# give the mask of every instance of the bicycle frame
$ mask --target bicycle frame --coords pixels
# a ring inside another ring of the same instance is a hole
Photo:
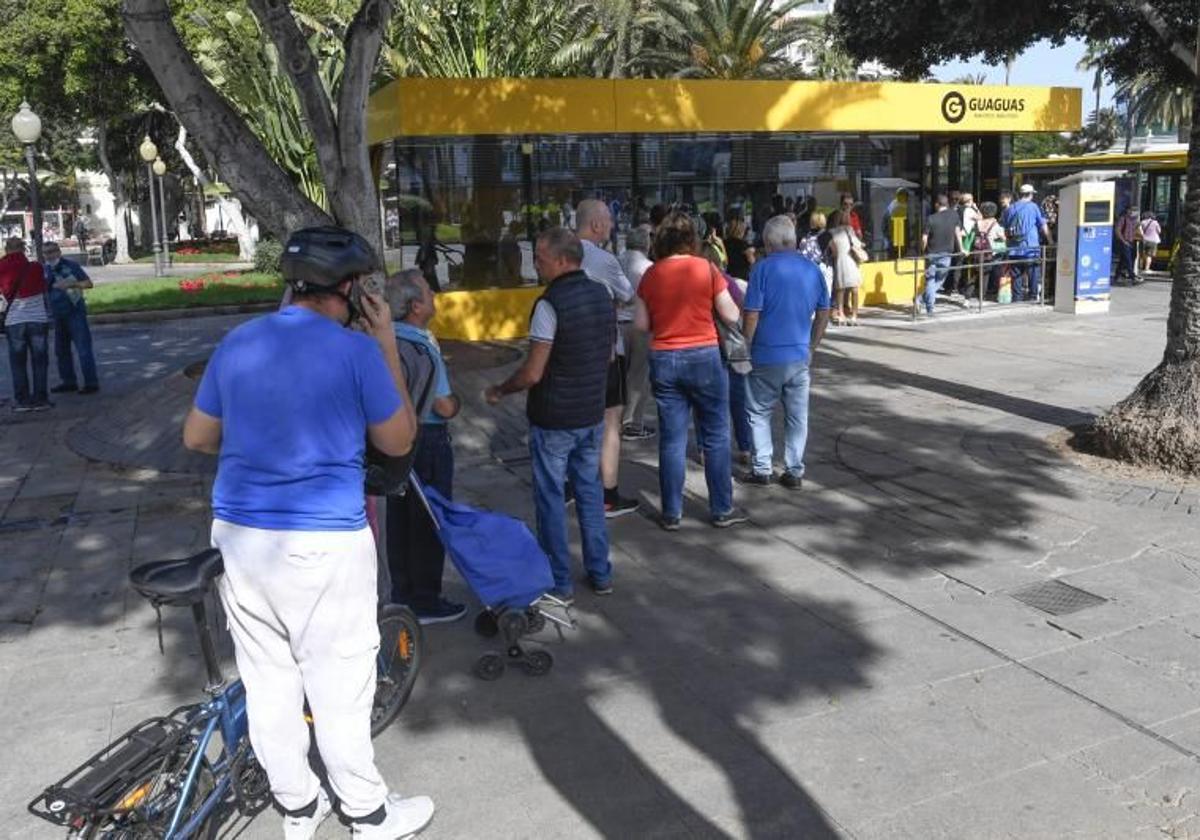
[[[168,828],[164,835],[164,840],[190,836],[225,798],[234,780],[234,766],[241,746],[248,736],[244,687],[239,679],[211,690],[214,697],[201,706],[197,715],[190,723],[193,728],[203,721],[204,728],[194,745],[185,780]],[[202,764],[206,758],[211,739],[220,729],[222,744],[221,754],[211,765],[215,785],[200,806],[182,826],[180,824]]]

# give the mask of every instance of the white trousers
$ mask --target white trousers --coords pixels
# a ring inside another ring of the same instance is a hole
[[[312,714],[318,749],[331,786],[346,817],[364,817],[381,807],[388,791],[376,767],[370,732],[370,715],[376,684],[376,657],[380,642],[377,623],[376,550],[370,528],[349,532],[270,531],[215,520],[212,529],[212,545],[223,553],[225,572],[218,586],[234,642],[238,669],[246,689],[249,736],[256,755],[268,775],[273,796],[287,810],[303,809],[317,797],[320,784],[309,763],[310,736],[303,709],[306,697]]]

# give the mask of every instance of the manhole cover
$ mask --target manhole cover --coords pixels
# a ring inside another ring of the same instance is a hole
[[[1106,599],[1057,580],[1049,580],[1020,588],[1009,593],[1014,598],[1034,608],[1053,615],[1063,615],[1073,613],[1105,603]]]

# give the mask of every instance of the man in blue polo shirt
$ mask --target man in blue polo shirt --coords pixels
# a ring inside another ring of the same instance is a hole
[[[1020,198],[1006,210],[1002,220],[1008,240],[1007,256],[1014,259],[1012,301],[1038,300],[1040,287],[1041,236],[1049,243],[1051,238],[1046,219],[1040,207],[1034,200],[1037,190],[1030,184],[1022,184],[1019,190]]]
[[[783,401],[785,416],[785,470],[779,482],[790,490],[802,487],[807,429],[810,360],[823,336],[829,319],[830,297],[821,272],[813,262],[796,251],[795,225],[787,216],[773,216],[764,227],[763,237],[768,256],[753,266],[744,305],[744,332],[751,349],[752,370],[747,379],[747,403],[752,435],[752,472],[743,478],[746,484],[765,486],[771,483],[773,470],[772,414],[777,403]]]
[[[333,806],[309,762],[310,738],[303,705],[311,708],[318,748],[332,791],[357,840],[390,840],[416,832],[432,818],[433,803],[426,797],[391,796],[375,764],[370,729],[380,639],[376,619],[376,549],[364,507],[364,457],[367,440],[387,456],[402,456],[411,449],[417,428],[386,302],[373,295],[357,295],[356,284],[378,265],[373,250],[362,237],[334,227],[299,230],[286,243],[280,270],[294,292],[291,306],[237,327],[222,340],[210,359],[183,431],[187,448],[219,455],[212,501],[212,542],[225,558],[219,588],[246,693],[250,740],[284,820],[285,840],[309,840]],[[360,307],[370,335],[346,329]]]

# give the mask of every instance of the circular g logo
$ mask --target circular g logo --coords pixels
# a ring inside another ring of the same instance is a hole
[[[964,118],[966,111],[966,101],[962,94],[955,91],[951,91],[945,95],[941,103],[941,112],[945,120],[950,123],[958,123]]]

